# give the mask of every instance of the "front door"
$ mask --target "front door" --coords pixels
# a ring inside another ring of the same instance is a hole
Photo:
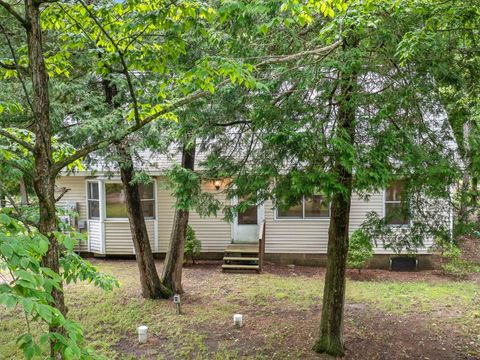
[[[263,205],[252,205],[246,209],[243,213],[240,213],[235,217],[233,225],[233,243],[258,243],[258,239],[259,225],[262,220],[263,214]]]

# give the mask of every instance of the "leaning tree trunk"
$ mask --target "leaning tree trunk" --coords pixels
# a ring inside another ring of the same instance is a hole
[[[52,133],[49,115],[49,100],[48,77],[45,65],[42,44],[42,33],[40,21],[40,3],[33,0],[25,0],[25,11],[29,66],[32,84],[32,107],[34,120],[35,146],[35,159],[33,183],[39,206],[39,231],[50,240],[48,250],[41,263],[55,272],[60,274],[59,263],[59,245],[54,235],[57,226],[55,204],[55,181],[56,171],[52,165],[52,146],[51,141]],[[53,306],[58,309],[61,313],[66,314],[67,310],[65,306],[64,297],[61,283],[60,289],[54,288],[50,291],[53,298]],[[51,356],[61,357],[55,349],[55,343],[51,341]],[[63,329],[52,326],[49,331],[62,333]]]
[[[183,293],[182,282],[182,269],[184,261],[184,247],[189,217],[189,213],[188,209],[176,209],[168,248],[162,274],[162,283],[174,292],[179,294]],[[184,144],[182,150],[182,167],[192,171],[194,170],[195,152],[195,145],[188,146],[187,144]]]
[[[171,291],[162,285],[155,266],[154,257],[151,248],[148,234],[142,209],[139,187],[137,183],[132,183],[134,176],[134,171],[133,162],[131,156],[127,151],[124,144],[117,144],[117,150],[121,159],[119,163],[122,183],[125,192],[126,204],[132,238],[134,244],[136,259],[140,274],[140,280],[143,297],[151,299],[167,298],[171,296]]]
[[[340,159],[335,159],[333,170],[343,190],[333,193],[331,201],[331,214],[328,235],[327,264],[323,300],[322,313],[319,337],[316,342],[314,348],[316,352],[329,354],[335,356],[343,356],[344,352],[343,331],[344,304],[345,294],[345,277],[349,238],[349,221],[352,187],[352,174],[351,169],[347,168]],[[350,144],[354,144],[355,128],[355,106],[352,97],[356,84],[356,73],[344,73],[341,78],[339,106],[337,118],[337,136],[341,137]],[[349,45],[344,41],[344,50]]]
[[[126,140],[117,144],[116,148],[120,159],[119,164],[120,171],[123,188],[125,192],[127,213],[139,271],[143,297],[151,299],[167,298],[172,294],[166,287],[162,285],[155,266],[154,257],[151,248],[142,208],[140,192],[138,184],[132,182],[135,172],[132,158],[126,148]],[[115,100],[117,93],[117,89],[115,85],[105,77],[101,82],[104,90],[106,103],[113,108],[120,106]]]

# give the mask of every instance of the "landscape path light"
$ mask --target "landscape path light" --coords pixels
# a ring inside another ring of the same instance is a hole
[[[179,294],[175,294],[173,297],[173,302],[176,306],[176,312],[177,314],[181,314],[181,299]]]
[[[240,327],[242,327],[243,323],[243,316],[240,314],[234,314],[233,318],[234,322],[234,325],[239,328]]]
[[[142,325],[138,327],[138,339],[140,343],[145,343],[147,340],[147,333],[148,327],[144,325]]]

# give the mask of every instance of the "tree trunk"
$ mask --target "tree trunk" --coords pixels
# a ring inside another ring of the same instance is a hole
[[[463,131],[462,135],[463,145],[463,158],[464,166],[462,182],[460,193],[460,206],[458,215],[458,219],[461,224],[466,224],[469,220],[471,212],[471,204],[473,203],[473,199],[469,194],[471,179],[471,159],[470,142],[471,122],[468,118],[463,125]]]
[[[143,297],[151,299],[169,298],[171,293],[166,287],[162,285],[155,266],[154,257],[151,248],[142,208],[140,192],[138,184],[132,182],[135,172],[132,158],[126,148],[125,141],[117,144],[116,146],[120,159],[118,163],[120,169],[121,179],[125,193],[127,213],[139,271]],[[102,84],[105,95],[105,101],[110,107],[114,108],[120,105],[114,101],[118,92],[116,86],[107,79],[103,77]]]
[[[45,66],[42,44],[42,32],[40,22],[40,3],[33,0],[25,0],[25,11],[29,66],[32,84],[32,103],[34,122],[34,132],[36,137],[35,146],[35,160],[33,185],[39,204],[39,230],[50,242],[48,250],[41,263],[55,272],[60,274],[59,263],[59,244],[53,234],[57,227],[55,204],[55,172],[52,168],[52,146],[51,141],[52,133],[49,115],[49,100],[48,75]],[[67,311],[64,300],[64,295],[62,289],[53,288],[51,293],[54,300],[52,305],[65,315]],[[51,342],[51,356],[61,357],[54,348],[56,343]],[[51,327],[50,332],[63,332],[61,328]]]
[[[132,183],[134,176],[134,170],[132,158],[125,148],[124,144],[118,144],[117,149],[121,159],[119,163],[122,183],[125,193],[127,213],[129,220],[130,228],[134,245],[136,258],[139,270],[143,297],[151,299],[169,298],[172,294],[161,282],[156,269],[153,255],[142,209],[139,187],[137,183]]]
[[[166,256],[162,274],[162,283],[174,292],[178,294],[183,293],[182,282],[182,269],[184,261],[184,246],[188,223],[189,215],[188,209],[176,209],[175,212],[168,250]],[[194,170],[195,152],[195,145],[189,147],[184,143],[182,150],[182,167],[192,171]]]
[[[3,208],[7,206],[7,198],[4,192],[2,181],[0,178],[0,208]]]
[[[345,290],[345,278],[349,239],[349,221],[352,187],[352,174],[351,169],[347,168],[341,160],[337,158],[334,162],[333,170],[343,191],[337,191],[332,195],[331,204],[331,212],[328,236],[327,264],[323,300],[322,313],[319,336],[313,348],[316,352],[329,354],[335,356],[344,356],[343,325]],[[354,145],[355,127],[355,106],[352,98],[356,85],[356,73],[344,73],[341,78],[339,106],[337,118],[337,136],[342,138],[350,144]],[[344,49],[349,45],[344,41]]]
[[[472,176],[471,185],[472,183],[472,190],[471,188],[472,194],[472,205],[474,212],[477,216],[477,222],[480,222],[480,211],[478,202],[479,200],[478,180],[478,178],[476,174]]]
[[[19,184],[21,200],[21,205],[24,206],[29,204],[28,193],[25,180],[25,177],[22,176],[20,179]]]

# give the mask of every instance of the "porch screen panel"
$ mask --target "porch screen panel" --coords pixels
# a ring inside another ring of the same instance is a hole
[[[126,206],[126,198],[122,183],[105,183],[106,218],[127,218],[128,216]],[[152,183],[146,185],[140,183],[139,187],[142,209],[145,219],[153,219],[155,216],[155,197],[154,184]]]

